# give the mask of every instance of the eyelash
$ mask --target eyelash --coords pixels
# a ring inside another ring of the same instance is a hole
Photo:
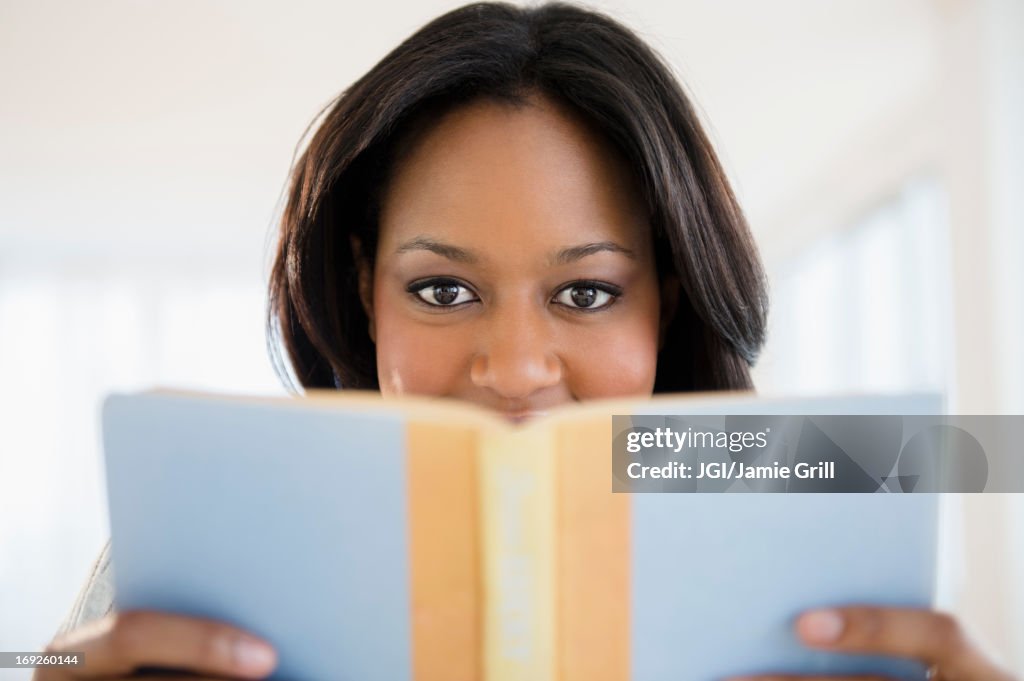
[[[435,277],[416,281],[409,284],[406,289],[416,302],[433,311],[445,311],[460,308],[464,305],[473,302],[477,302],[479,298],[454,304],[445,305],[429,302],[420,295],[422,290],[441,285],[447,285],[456,286],[471,292],[471,288],[460,280],[444,277]],[[557,290],[555,297],[565,291],[575,288],[592,288],[611,297],[608,302],[598,307],[577,307],[558,303],[570,311],[588,314],[606,310],[616,303],[622,293],[622,288],[605,282],[593,280],[578,280],[567,283]]]

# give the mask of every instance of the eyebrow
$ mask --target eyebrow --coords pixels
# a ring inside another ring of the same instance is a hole
[[[575,262],[585,257],[601,252],[608,252],[619,253],[631,259],[636,259],[636,254],[631,250],[611,241],[604,241],[580,245],[564,249],[558,252],[553,260],[558,264],[567,264]]]
[[[422,250],[430,251],[451,260],[470,264],[478,262],[478,258],[468,250],[438,241],[427,237],[417,236],[398,247],[396,251],[399,254],[413,251]]]
[[[454,261],[470,264],[478,263],[479,259],[475,254],[468,250],[424,236],[417,236],[399,246],[396,251],[397,254],[421,250],[425,250]],[[555,264],[569,264],[580,260],[588,256],[601,252],[609,252],[618,253],[635,260],[637,255],[631,250],[611,241],[601,241],[566,248],[557,252],[551,260]]]

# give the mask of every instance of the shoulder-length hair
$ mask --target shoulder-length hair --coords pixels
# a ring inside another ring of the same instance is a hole
[[[464,6],[431,21],[396,48],[331,104],[294,167],[269,286],[268,339],[277,370],[288,381],[281,345],[296,377],[303,387],[378,389],[375,349],[358,291],[353,236],[371,265],[376,251],[379,205],[391,168],[409,138],[451,109],[483,97],[521,106],[535,93],[563,103],[593,126],[627,161],[650,217],[660,280],[675,277],[680,287],[679,303],[658,358],[655,392],[751,388],[750,369],[765,338],[767,295],[763,271],[748,226],[691,102],[660,57],[631,31],[605,15],[559,2],[531,8],[487,2]]]

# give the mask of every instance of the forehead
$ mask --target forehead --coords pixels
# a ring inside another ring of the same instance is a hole
[[[645,212],[638,199],[628,166],[612,146],[571,112],[549,100],[535,96],[523,107],[483,99],[452,111],[421,135],[396,167],[381,206],[381,251],[413,237],[428,235],[476,248],[542,248],[569,245],[585,240],[614,240],[639,251],[650,238]]]

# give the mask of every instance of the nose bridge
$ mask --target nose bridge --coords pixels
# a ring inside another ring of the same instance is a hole
[[[474,361],[473,379],[475,383],[491,388],[508,399],[522,399],[541,388],[556,384],[561,378],[561,367],[552,326],[545,306],[523,296],[496,304],[487,316],[485,328],[481,330],[477,355]]]

